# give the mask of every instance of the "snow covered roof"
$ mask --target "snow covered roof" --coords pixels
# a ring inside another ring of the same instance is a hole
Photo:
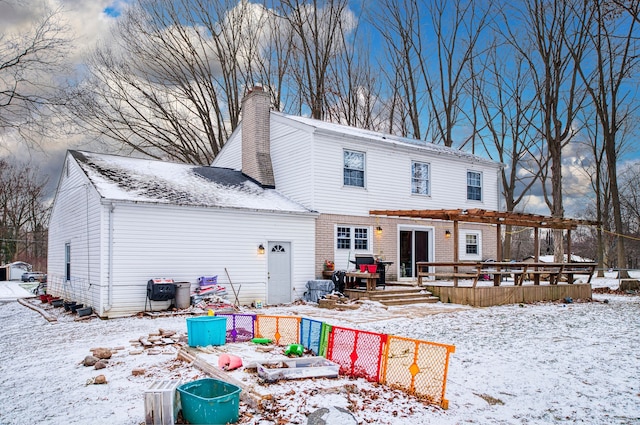
[[[345,125],[322,121],[310,118],[286,114],[281,112],[271,111],[273,115],[294,121],[305,125],[326,133],[343,135],[345,136],[366,139],[375,142],[407,146],[413,149],[421,149],[432,153],[452,156],[470,161],[499,165],[498,162],[469,153],[465,151],[444,146],[425,141],[408,138],[374,131],[357,128]]]
[[[235,208],[268,211],[277,211],[303,213],[310,212],[308,209],[284,196],[274,189],[265,189],[238,171],[224,168],[173,163],[162,161],[93,153],[82,151],[69,151],[101,196],[106,199],[124,201],[223,208]]]

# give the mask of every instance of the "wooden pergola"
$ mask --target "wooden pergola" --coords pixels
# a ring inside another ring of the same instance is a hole
[[[564,218],[558,218],[540,215],[523,213],[493,211],[481,209],[453,209],[451,210],[371,210],[369,215],[409,218],[431,219],[449,221],[453,222],[454,256],[453,262],[458,262],[458,234],[459,222],[466,222],[496,225],[497,237],[497,251],[498,259],[502,259],[503,255],[502,239],[501,234],[503,226],[511,226],[530,227],[534,229],[535,262],[539,262],[540,243],[539,232],[540,228],[567,230],[567,258],[570,262],[571,254],[571,231],[582,225],[595,226],[600,224],[596,221],[583,220]]]

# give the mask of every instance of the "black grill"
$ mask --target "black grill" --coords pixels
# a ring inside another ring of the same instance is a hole
[[[165,301],[170,300],[175,298],[176,288],[175,284],[171,283],[154,283],[153,280],[149,280],[147,286],[147,298],[151,301]]]

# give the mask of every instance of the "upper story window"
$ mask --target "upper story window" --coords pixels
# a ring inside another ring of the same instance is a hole
[[[344,185],[349,186],[364,187],[365,159],[365,154],[361,152],[344,150]]]
[[[429,164],[425,163],[417,162],[412,162],[412,186],[411,193],[413,194],[430,195],[429,180]]]
[[[479,172],[471,171],[467,171],[467,200],[482,201],[482,174]]]
[[[365,251],[369,249],[369,229],[366,227],[342,226],[338,226],[336,229],[336,245],[337,249],[346,249],[363,250]]]

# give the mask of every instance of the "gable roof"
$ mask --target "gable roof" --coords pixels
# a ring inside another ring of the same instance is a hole
[[[457,158],[496,166],[501,165],[500,163],[465,151],[425,141],[383,133],[315,119],[286,114],[281,112],[271,111],[272,116],[279,117],[308,127],[313,131],[335,136],[343,136],[351,138],[357,138],[388,145],[403,146],[413,149],[421,150],[435,154],[451,156]]]
[[[173,163],[168,162],[78,151],[69,151],[102,198],[113,200],[150,203],[240,209],[302,213],[310,213],[308,209],[289,199],[273,189],[265,189],[238,171],[224,168]]]

